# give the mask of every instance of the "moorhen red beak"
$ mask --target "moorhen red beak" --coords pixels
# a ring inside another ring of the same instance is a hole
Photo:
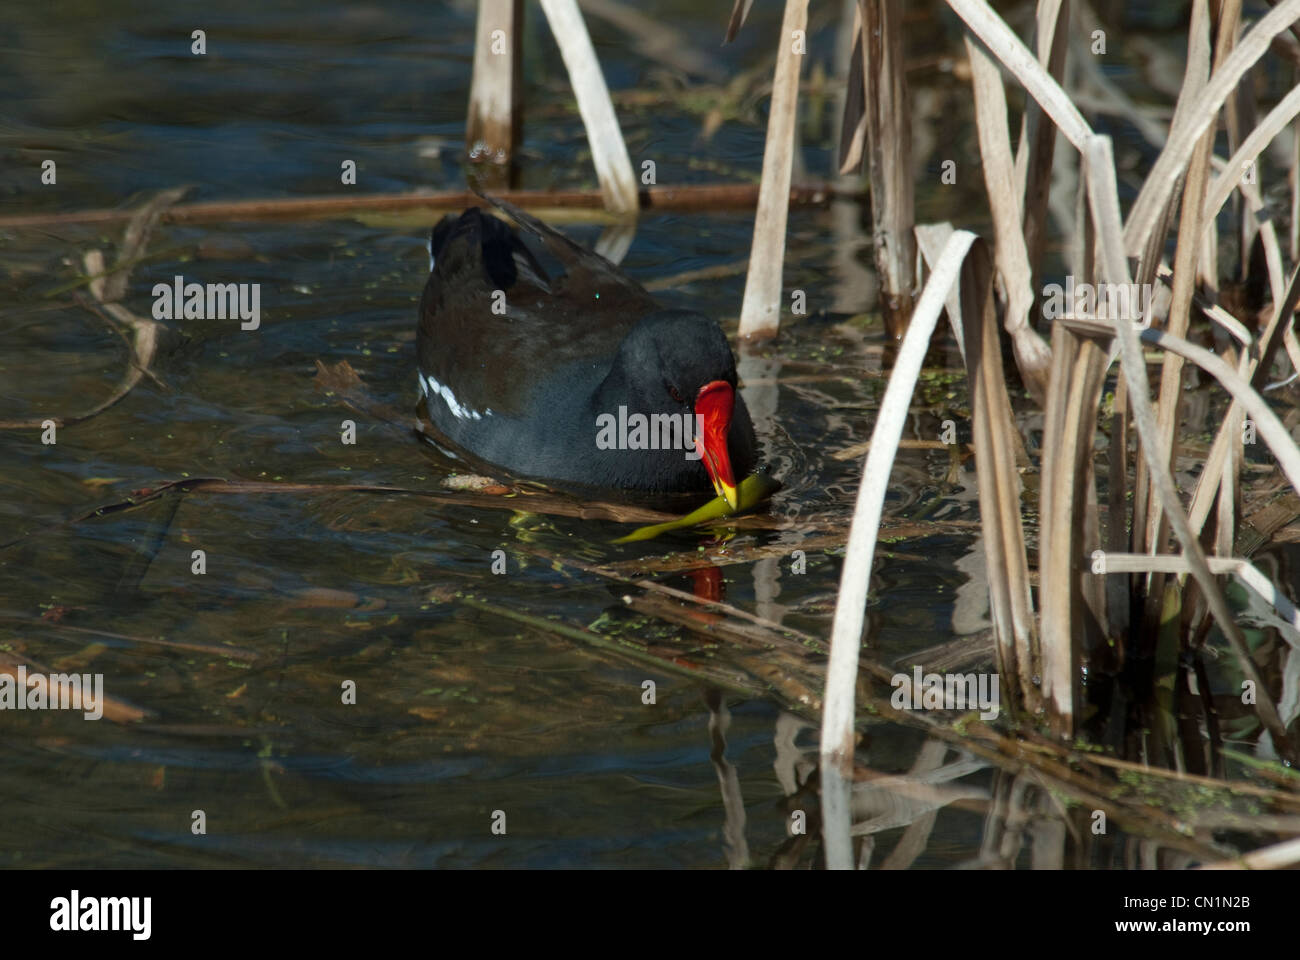
[[[732,417],[734,401],[734,391],[729,383],[720,380],[710,382],[700,389],[695,402],[695,413],[701,417],[702,430],[696,440],[697,447],[718,496],[723,497],[734,511],[738,506],[736,484],[730,461],[728,446],[728,435]]]
[[[749,414],[737,391],[736,365],[725,336],[714,320],[693,311],[666,308],[617,267],[508,203],[485,197],[541,243],[543,255],[557,261],[563,272],[552,275],[512,228],[476,207],[443,219],[432,232],[430,250],[433,261],[421,301],[417,345],[421,404],[440,442],[478,467],[493,467],[583,493],[663,495],[715,492],[737,508],[737,476],[746,477],[755,467],[757,446]]]

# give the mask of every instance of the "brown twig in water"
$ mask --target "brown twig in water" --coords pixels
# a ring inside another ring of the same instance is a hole
[[[26,421],[0,421],[0,429],[42,429],[48,421],[60,427],[88,420],[113,406],[126,396],[146,374],[158,382],[149,369],[157,352],[162,323],[136,316],[118,302],[125,294],[131,266],[139,261],[157,221],[189,188],[174,188],[157,194],[138,210],[123,212],[130,217],[114,267],[106,270],[102,253],[97,250],[88,251],[83,259],[89,289],[100,307],[93,306],[81,296],[76,300],[103,319],[106,312],[118,325],[133,332],[133,339],[128,342],[130,353],[127,369],[110,397],[86,411],[67,417],[48,416]]]
[[[92,628],[79,627],[50,621],[34,616],[12,611],[0,611],[0,622],[20,623],[30,627],[36,627],[124,641],[140,646],[152,646],[196,652],[248,662],[256,661],[260,656],[257,652],[244,647],[215,645],[195,642],[170,641],[159,638],[123,634]]]
[[[407,213],[418,211],[452,211],[481,204],[481,199],[468,190],[449,191],[193,203],[175,205],[162,215],[161,222],[186,224],[353,217],[366,214]],[[758,186],[753,184],[705,184],[697,185],[647,187],[638,192],[639,206],[644,210],[702,211],[752,208],[757,201]],[[499,198],[531,212],[555,209],[590,212],[593,220],[607,219],[599,190],[544,191],[519,190],[497,192]],[[98,224],[128,221],[134,213],[129,210],[93,209],[72,212],[25,214],[0,217],[0,229],[67,224]],[[839,194],[830,185],[792,186],[789,203],[796,206],[818,206]]]

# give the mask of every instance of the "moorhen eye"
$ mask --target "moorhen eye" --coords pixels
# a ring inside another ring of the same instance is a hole
[[[679,403],[684,403],[683,399],[676,388],[669,384],[668,389],[669,393],[673,400]]]

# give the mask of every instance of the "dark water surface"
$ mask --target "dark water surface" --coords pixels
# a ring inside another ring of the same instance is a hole
[[[447,598],[458,589],[516,613],[690,650],[698,646],[674,626],[628,615],[618,587],[537,558],[538,550],[600,564],[697,548],[701,534],[615,547],[628,525],[346,492],[177,496],[65,525],[93,508],[184,477],[392,485],[437,491],[452,463],[313,388],[316,361],[349,361],[378,400],[405,411],[415,404],[414,329],[429,217],[160,227],[130,279],[125,305],[149,317],[154,282],[260,282],[262,327],[242,332],[236,320],[174,321],[151,372],[120,404],[43,442],[38,428],[0,433],[0,650],[60,669],[104,673],[107,693],[150,714],[128,726],[56,712],[0,714],[0,866],[765,866],[788,839],[786,795],[815,762],[816,730],[768,697],[711,696],[706,685]],[[459,188],[474,22],[470,3],[303,4],[271,2],[218,5],[132,4],[129,14],[86,3],[6,5],[0,66],[0,193],[6,213],[121,206],[167,186],[191,185],[190,201]],[[786,483],[770,513],[823,527],[740,531],[720,552],[845,530],[862,460],[830,455],[870,436],[884,344],[865,250],[846,246],[863,211],[852,205],[792,212],[785,288],[807,290],[810,315],[790,319],[779,342],[742,369],[752,400],[773,410],[764,432],[770,459]],[[0,231],[0,420],[70,416],[107,398],[125,368],[123,339],[72,297],[86,250],[117,251],[121,226],[63,226]],[[949,639],[970,536],[949,533],[889,545],[873,581],[867,651],[884,662]],[[761,166],[763,126],[729,113],[710,140],[700,137],[706,107],[670,97],[619,109],[634,161],[656,159],[660,184],[755,179]],[[529,7],[529,109],[520,185],[533,188],[593,186],[583,133],[539,11]],[[720,566],[729,603],[816,635],[828,637],[841,550],[810,549],[806,574],[794,575],[789,556]],[[644,215],[623,266],[643,282],[746,260],[751,213]],[[888,506],[897,517],[975,520],[973,472],[950,484],[947,452],[902,451]],[[659,4],[727,76],[760,64],[779,21],[779,5],[759,3],[736,45],[718,50],[725,9]],[[980,857],[993,771],[970,764],[962,801],[944,807],[915,866],[957,865]],[[603,22],[592,21],[597,48],[614,91],[666,89],[661,70]],[[665,291],[663,298],[713,314],[733,335],[745,279],[735,272]],[[963,423],[965,391],[936,374],[919,397],[905,436],[932,440],[948,415]],[[860,752],[876,771],[912,769],[925,738],[882,722]],[[940,108],[969,96],[959,85],[929,76],[940,105],[928,133],[977,164],[968,118]],[[976,175],[946,194],[922,186],[922,219],[958,218],[983,192]],[[805,132],[808,175],[826,177],[834,108]],[[252,658],[138,642],[139,638],[249,650]],[[814,57],[833,69],[834,36],[813,33]],[[207,30],[208,56],[190,56],[190,32]],[[357,161],[358,186],[339,184],[340,162]],[[57,185],[38,184],[43,159],[57,161]],[[569,234],[591,246],[601,227],[573,225]],[[340,422],[357,420],[357,444],[339,443]],[[206,575],[191,573],[192,551],[206,552]],[[489,572],[496,549],[508,556],[505,575]],[[207,835],[191,833],[194,810],[206,813]],[[496,810],[507,814],[506,836],[490,832]],[[657,703],[642,703],[643,681],[657,683]],[[356,705],[340,703],[345,682],[356,684]],[[877,835],[888,852],[905,826]]]

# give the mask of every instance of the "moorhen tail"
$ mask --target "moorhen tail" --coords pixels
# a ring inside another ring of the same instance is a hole
[[[509,204],[486,197],[537,240],[564,270],[552,278],[513,228],[476,207],[443,219],[430,236],[431,271],[421,299],[417,341],[419,382],[424,410],[440,438],[472,459],[563,488],[655,496],[715,491],[736,508],[736,484],[754,469],[757,445],[750,417],[738,393],[734,359],[724,334],[712,319],[690,311],[665,308],[613,264]]]

